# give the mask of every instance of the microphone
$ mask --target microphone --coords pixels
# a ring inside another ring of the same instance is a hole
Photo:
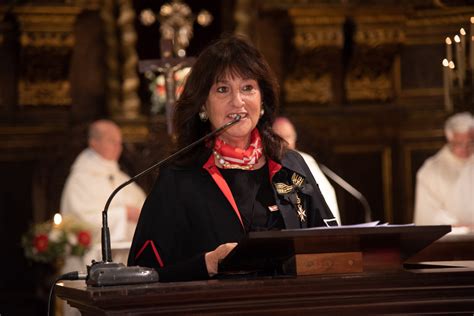
[[[371,209],[367,200],[361,192],[356,189],[346,181],[330,169],[324,165],[318,162],[318,164],[322,172],[354,197],[361,203],[364,209],[365,222],[371,222]]]
[[[192,148],[240,121],[242,116],[236,115],[233,120],[216,129],[190,144],[139,173],[117,187],[111,194],[106,202],[102,215],[101,243],[102,253],[102,262],[97,262],[93,261],[92,266],[88,267],[88,276],[86,281],[87,285],[96,286],[121,285],[157,282],[159,278],[158,274],[155,269],[136,266],[132,267],[128,267],[121,263],[113,263],[112,260],[110,234],[107,215],[108,209],[113,198],[120,190],[142,176],[170,161]]]

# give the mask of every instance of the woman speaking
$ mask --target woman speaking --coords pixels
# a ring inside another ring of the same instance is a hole
[[[182,94],[177,102],[174,118],[178,149],[183,148],[209,133],[234,120],[238,121],[209,140],[196,147],[161,169],[157,180],[142,209],[131,248],[128,264],[156,268],[162,282],[206,279],[218,274],[218,264],[249,231],[292,229],[320,226],[337,226],[336,222],[321,194],[318,186],[301,156],[294,151],[287,149],[285,142],[273,132],[271,127],[278,107],[278,88],[275,77],[260,52],[243,37],[232,36],[218,41],[204,50],[197,59],[188,77]]]

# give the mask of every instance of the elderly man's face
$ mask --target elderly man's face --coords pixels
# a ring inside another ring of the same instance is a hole
[[[471,132],[463,133],[453,133],[452,137],[449,141],[449,147],[452,153],[457,157],[461,159],[468,159],[472,154],[474,150],[474,130],[471,130]]]
[[[295,149],[296,145],[296,141],[297,137],[296,132],[292,124],[287,121],[283,120],[277,120],[273,125],[273,129],[275,133],[281,137],[288,143],[288,147],[291,149]]]
[[[108,160],[118,161],[122,152],[122,138],[120,130],[116,127],[112,125],[104,125],[101,129],[101,135],[97,139],[93,139],[90,144],[93,149],[104,158]]]

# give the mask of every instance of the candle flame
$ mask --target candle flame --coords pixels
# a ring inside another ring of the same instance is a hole
[[[442,64],[444,67],[448,67],[449,65],[449,61],[445,58],[444,60],[443,58]]]
[[[454,39],[455,41],[455,42],[459,43],[460,42],[460,38],[459,35],[455,35]]]
[[[57,213],[56,213],[53,218],[54,224],[57,225],[61,224],[62,220],[62,218],[61,214]]]
[[[447,45],[451,45],[452,43],[451,39],[449,38],[451,37],[446,37],[446,40],[445,41]]]
[[[460,34],[464,36],[465,34],[466,36],[466,30],[465,32],[464,28],[461,28],[460,30]]]
[[[474,24],[474,17],[471,17],[470,20],[471,23]]]
[[[455,65],[453,61],[450,61],[449,63],[449,67],[450,69],[454,69],[455,67]]]

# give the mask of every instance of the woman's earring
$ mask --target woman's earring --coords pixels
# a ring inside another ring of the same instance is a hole
[[[264,112],[264,108],[262,108],[260,112],[260,117],[262,117],[263,116],[265,111]]]
[[[208,116],[206,112],[203,110],[199,112],[199,117],[202,122],[206,122],[208,120]]]

